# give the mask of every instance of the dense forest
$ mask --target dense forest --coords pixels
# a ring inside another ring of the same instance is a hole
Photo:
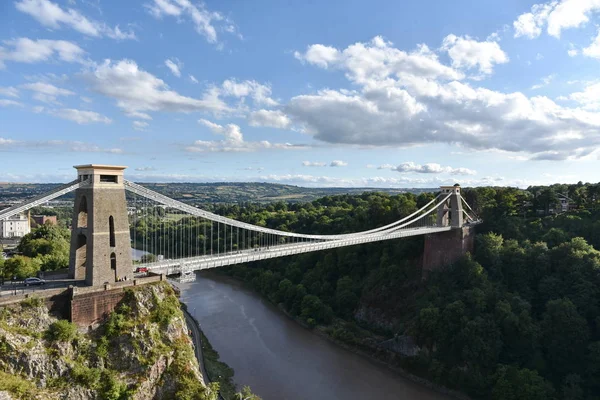
[[[258,291],[310,325],[324,325],[331,337],[363,349],[377,337],[411,336],[421,349],[416,357],[394,358],[393,363],[441,385],[469,394],[472,398],[513,399],[600,399],[600,229],[600,185],[581,184],[534,187],[524,190],[509,188],[480,188],[463,190],[463,195],[485,221],[478,229],[475,254],[465,256],[461,261],[436,271],[423,281],[420,268],[423,239],[416,238],[333,250],[229,268],[227,272],[248,282]],[[386,223],[410,212],[427,200],[427,196],[366,194],[361,196],[330,196],[299,207],[292,213],[282,204],[248,210],[222,207],[221,212],[255,223],[263,221],[268,227],[325,233],[359,230]],[[558,210],[561,193],[572,201],[572,211],[548,215],[550,210]]]

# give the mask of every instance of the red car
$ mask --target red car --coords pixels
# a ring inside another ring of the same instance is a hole
[[[142,273],[146,273],[148,272],[148,268],[146,267],[140,267],[136,268],[135,272]]]

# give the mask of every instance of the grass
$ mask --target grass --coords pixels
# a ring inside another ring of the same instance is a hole
[[[27,380],[19,375],[10,374],[0,371],[0,391],[6,391],[20,399],[30,399],[35,397],[39,393],[39,389],[38,389],[33,382]]]

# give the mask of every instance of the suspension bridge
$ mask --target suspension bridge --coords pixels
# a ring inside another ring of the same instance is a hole
[[[7,220],[34,207],[75,191],[69,272],[73,279],[85,279],[86,283],[93,286],[133,278],[132,248],[145,255],[134,267],[146,269],[152,273],[170,275],[304,253],[421,235],[438,235],[476,225],[482,222],[462,197],[460,186],[442,186],[436,197],[416,211],[396,221],[364,231],[326,235],[284,231],[251,224],[210,212],[168,197],[124,178],[125,167],[92,164],[76,166],[79,178],[47,193],[0,211],[0,220]]]

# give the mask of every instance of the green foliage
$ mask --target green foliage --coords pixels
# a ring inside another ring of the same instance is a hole
[[[31,295],[25,299],[20,303],[22,307],[27,308],[35,308],[40,307],[44,305],[44,300],[42,299],[38,296],[34,295]]]
[[[241,391],[242,392],[236,393],[235,400],[261,400],[261,399],[258,395],[253,394],[249,386],[244,386]]]
[[[5,261],[3,271],[5,278],[11,278],[15,276],[19,279],[24,279],[28,277],[36,276],[36,274],[41,270],[42,261],[37,258],[31,258],[24,256],[17,255]]]
[[[179,308],[179,302],[175,296],[171,295],[167,296],[161,301],[156,298],[154,299],[157,303],[156,307],[152,310],[151,321],[158,323],[162,326],[160,327],[166,328],[171,320],[174,316],[181,312]]]
[[[0,371],[0,391],[6,391],[14,395],[18,398],[24,399],[28,399],[35,398],[39,391],[39,390],[34,383],[16,374],[10,374]]]
[[[554,390],[551,384],[543,378],[539,376],[537,372],[526,369],[521,369],[511,366],[500,366],[496,375],[497,379],[492,391],[492,400],[546,400],[554,398]]]
[[[32,259],[36,260],[39,265],[37,270],[50,271],[68,267],[69,260],[70,238],[70,234],[69,230],[47,223],[32,230],[32,232],[24,236],[19,244],[18,249],[23,255]]]
[[[75,338],[77,334],[77,326],[69,321],[61,319],[56,322],[52,323],[49,327],[47,331],[47,337],[49,340],[56,341],[69,342]]]

